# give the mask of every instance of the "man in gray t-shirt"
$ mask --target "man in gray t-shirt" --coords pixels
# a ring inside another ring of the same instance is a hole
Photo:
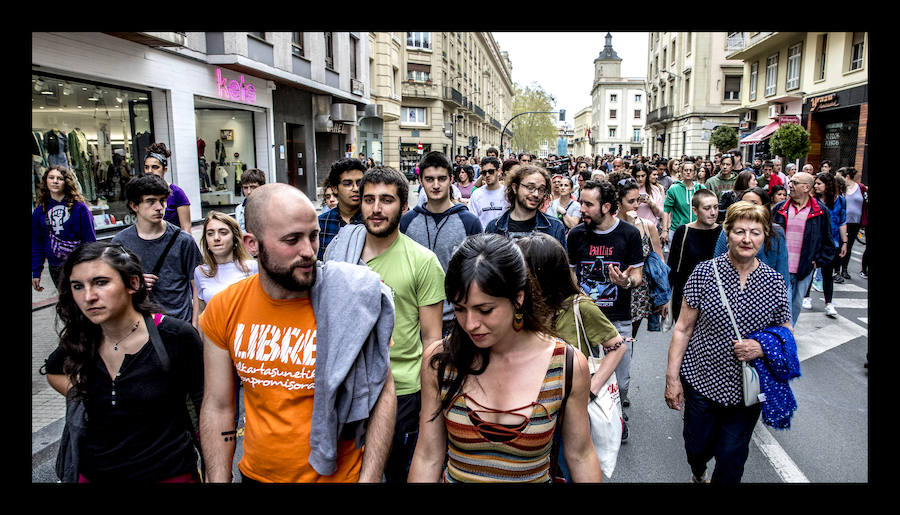
[[[193,271],[202,261],[201,253],[192,235],[163,219],[169,189],[167,184],[157,176],[150,174],[132,180],[125,186],[129,209],[136,214],[135,224],[116,234],[112,240],[133,252],[140,258],[144,271],[144,278],[151,295],[151,300],[163,307],[166,314],[191,323],[196,327],[199,313],[197,307],[196,286],[193,282]],[[158,274],[153,274],[153,269],[171,241],[172,243],[161,264]]]

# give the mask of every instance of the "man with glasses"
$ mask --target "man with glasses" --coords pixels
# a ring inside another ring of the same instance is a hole
[[[515,239],[531,235],[535,232],[543,232],[555,238],[565,247],[566,243],[566,227],[556,218],[547,216],[539,210],[548,196],[551,182],[549,174],[545,169],[526,164],[513,169],[507,181],[506,196],[509,207],[503,214],[488,223],[485,229],[485,233],[496,233]]]
[[[325,187],[331,187],[337,192],[338,204],[335,208],[321,214],[318,218],[320,227],[318,255],[317,259],[324,260],[325,250],[341,228],[349,224],[359,224],[363,222],[360,210],[361,198],[359,187],[366,168],[363,162],[357,159],[347,158],[336,162],[332,165]]]
[[[785,232],[788,251],[788,267],[792,292],[792,326],[796,328],[797,320],[802,309],[802,299],[812,279],[815,268],[832,262],[837,248],[833,245],[830,212],[823,203],[811,195],[815,179],[813,175],[805,172],[798,172],[789,181],[790,189],[789,198],[773,207],[773,223],[781,225]]]
[[[495,157],[489,156],[482,159],[481,164],[482,173],[478,181],[483,181],[483,186],[478,186],[472,193],[469,199],[468,210],[480,219],[482,227],[486,227],[489,222],[499,217],[509,206],[500,179],[501,162]]]

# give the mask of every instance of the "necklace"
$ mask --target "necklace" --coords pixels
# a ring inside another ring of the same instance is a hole
[[[140,324],[140,320],[139,318],[134,324],[129,332],[123,337],[113,344],[113,347],[114,351],[118,351],[118,344],[122,342],[123,341],[137,330]]]

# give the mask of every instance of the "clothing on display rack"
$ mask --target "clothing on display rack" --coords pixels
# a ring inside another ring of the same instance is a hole
[[[197,142],[198,150],[198,156],[201,157],[205,157],[205,149],[206,145],[205,141],[201,138],[198,138]]]
[[[234,186],[234,195],[242,195],[241,184],[241,177],[244,170],[246,170],[246,166],[243,162],[239,161],[233,161],[231,164],[233,168]]]
[[[207,188],[207,189],[211,187],[211,182],[210,177],[208,171],[209,166],[205,158],[201,156],[198,160],[198,168],[200,180],[200,184],[201,188]]]
[[[90,167],[90,158],[88,153],[86,137],[82,131],[77,127],[67,135],[72,168],[82,185],[83,189],[83,194],[86,199],[93,202],[97,199],[97,183]]]
[[[224,165],[226,161],[227,157],[225,146],[225,142],[221,139],[215,141],[215,159],[219,165]]]
[[[140,132],[135,135],[134,140],[137,158],[138,158],[135,162],[140,170],[143,170],[143,162],[146,156],[146,149],[153,143],[152,138],[152,134],[149,132]]]
[[[68,147],[68,142],[65,136],[59,130],[55,128],[45,133],[44,138],[44,146],[47,153],[48,163],[49,166],[56,166],[61,165],[69,168]]]
[[[32,130],[33,138],[32,142],[33,144],[32,155],[40,157],[42,166],[46,167],[48,166],[47,155],[44,144],[44,139],[42,136],[40,131]]]

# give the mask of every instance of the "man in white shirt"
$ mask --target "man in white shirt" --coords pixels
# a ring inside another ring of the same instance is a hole
[[[503,188],[498,176],[498,171],[501,165],[497,157],[489,156],[482,159],[481,164],[481,176],[484,181],[484,186],[474,189],[469,200],[469,210],[478,217],[483,228],[492,220],[499,217],[509,206],[505,193],[505,188]]]

